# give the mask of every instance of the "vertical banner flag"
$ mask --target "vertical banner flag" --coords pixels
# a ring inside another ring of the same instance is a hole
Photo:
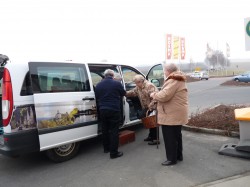
[[[207,49],[206,54],[208,58],[211,58],[212,56],[213,51],[211,47],[210,47],[208,43],[207,44]]]
[[[250,51],[250,17],[244,19],[245,33],[245,49],[246,51]]]
[[[226,43],[226,53],[227,57],[230,57],[230,48],[228,43]]]
[[[185,38],[181,37],[180,38],[180,47],[181,53],[180,51],[181,59],[181,60],[185,60],[186,49],[185,46]]]
[[[178,59],[179,55],[179,37],[175,36],[173,38],[173,50],[174,48],[173,53],[173,59]]]
[[[167,34],[166,39],[166,60],[170,60],[172,56],[172,35],[171,34]]]

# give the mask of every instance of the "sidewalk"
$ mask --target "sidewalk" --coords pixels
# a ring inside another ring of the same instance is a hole
[[[240,187],[244,187],[249,185],[250,183],[250,172],[247,172],[247,173],[226,178],[212,182],[203,184],[201,185],[195,186],[198,187],[236,187],[234,186]]]
[[[248,185],[246,184],[250,184],[250,172],[248,172],[246,173],[222,179],[207,183],[196,186],[197,187],[236,187],[234,186],[240,187],[244,187]],[[198,132],[211,134],[220,135],[224,135],[226,131],[220,130],[211,129],[194,127],[186,126],[186,125],[182,128],[188,131]],[[231,135],[231,137],[239,137],[239,133],[237,132],[233,132]]]

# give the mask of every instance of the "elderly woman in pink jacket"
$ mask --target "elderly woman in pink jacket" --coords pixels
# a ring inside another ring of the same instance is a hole
[[[166,153],[167,160],[161,164],[167,166],[176,164],[177,160],[182,162],[183,158],[182,136],[181,129],[183,124],[184,126],[188,121],[188,92],[186,84],[186,78],[184,74],[180,72],[175,64],[171,63],[164,66],[164,73],[166,77],[162,88],[159,92],[155,92],[150,95],[154,100],[158,102],[157,109],[158,113],[157,116],[158,124],[162,125],[162,130],[164,141]]]

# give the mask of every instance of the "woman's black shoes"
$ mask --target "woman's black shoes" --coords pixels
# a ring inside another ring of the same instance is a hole
[[[157,145],[158,144],[159,146],[160,143],[159,139],[158,141],[156,140],[153,141],[149,142],[148,141],[148,145]]]
[[[174,165],[178,162],[168,161],[168,160],[164,162],[161,164],[164,166],[166,166]]]
[[[150,137],[148,137],[143,140],[145,141],[152,141],[152,138]]]

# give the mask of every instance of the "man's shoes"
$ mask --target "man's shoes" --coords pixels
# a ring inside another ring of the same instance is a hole
[[[150,137],[148,137],[143,140],[145,141],[152,141],[152,138]]]
[[[110,158],[113,159],[123,156],[123,152],[118,152],[115,154],[110,154]]]
[[[179,161],[183,161],[183,157],[181,156],[182,157],[177,157],[178,162]]]
[[[104,149],[104,153],[109,153],[110,151],[108,149]]]
[[[161,141],[155,140],[147,143],[149,144],[147,145],[157,145],[158,144],[159,146],[160,142]]]
[[[167,160],[161,164],[164,166],[167,166],[174,165],[178,162],[169,161]]]

